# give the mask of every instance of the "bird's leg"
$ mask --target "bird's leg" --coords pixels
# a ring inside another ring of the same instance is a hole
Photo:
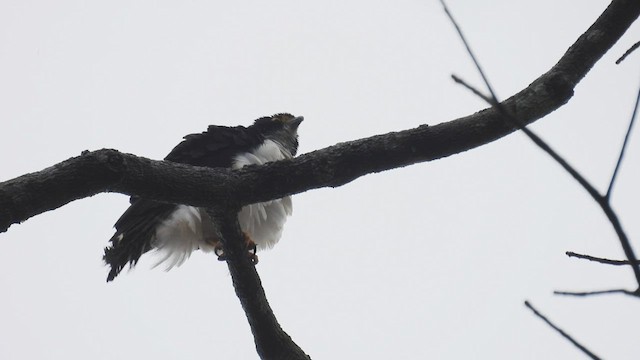
[[[257,250],[257,246],[255,242],[251,239],[247,233],[243,232],[244,241],[247,249],[247,255],[249,259],[254,265],[258,263],[258,257],[256,254]],[[218,241],[214,247],[214,252],[218,257],[218,261],[226,261],[227,259],[222,243]]]
[[[245,243],[248,253],[248,257],[251,262],[255,265],[258,264],[258,257],[256,254],[257,250],[257,246],[256,244],[245,231],[243,234]]]
[[[221,261],[226,261],[227,259],[222,243],[223,242],[217,242],[215,246],[214,247],[214,253],[218,256],[218,260]]]

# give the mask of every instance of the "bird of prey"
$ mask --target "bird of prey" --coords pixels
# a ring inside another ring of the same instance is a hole
[[[164,263],[167,270],[180,265],[197,249],[207,252],[214,251],[219,257],[223,257],[222,248],[217,237],[214,223],[205,209],[186,205],[163,203],[132,196],[131,204],[115,224],[116,231],[105,250],[104,261],[111,267],[106,281],[112,281],[126,265],[135,266],[142,254],[154,249],[161,254],[157,265]],[[203,133],[186,135],[183,141],[174,148],[164,160],[173,162],[207,167],[237,169],[247,165],[259,165],[269,162],[292,158],[296,154],[298,146],[297,128],[304,119],[283,112],[272,116],[259,118],[250,126],[225,127],[212,125]],[[255,250],[272,247],[280,239],[286,218],[292,213],[292,204],[290,196],[280,199],[246,206],[242,208],[238,215],[240,226],[253,251],[249,256],[256,262]]]

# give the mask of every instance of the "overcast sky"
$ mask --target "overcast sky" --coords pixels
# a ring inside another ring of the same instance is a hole
[[[203,131],[209,125],[249,125],[255,118],[283,111],[306,117],[300,128],[300,153],[376,134],[447,121],[484,109],[483,103],[449,79],[452,72],[479,86],[480,80],[437,1],[184,1],[83,1],[3,0],[0,4],[0,181],[42,169],[87,150],[109,148],[161,160],[185,134]],[[614,295],[583,299],[552,296],[552,290],[634,289],[632,271],[565,258],[567,250],[614,258],[624,257],[614,233],[596,204],[558,166],[519,133],[491,144],[446,159],[364,177],[337,189],[316,190],[294,196],[294,210],[279,244],[272,251],[261,253],[258,268],[270,302],[285,331],[314,359],[384,359],[545,358],[582,359],[582,355],[522,306],[525,298],[603,358],[632,359],[640,350],[636,327],[640,316],[637,299]],[[181,267],[168,272],[150,268],[155,259],[147,255],[132,272],[124,272],[112,283],[105,283],[107,269],[100,260],[115,221],[129,204],[126,195],[103,193],[36,217],[0,235],[0,359],[257,359],[248,323],[232,288],[228,269],[212,255],[196,253]],[[551,67],[609,3],[601,0],[485,1],[449,1],[500,97],[509,97]],[[613,61],[640,38],[637,23],[579,84],[570,103],[532,126],[600,189],[606,189],[640,83],[637,53],[617,67]],[[639,252],[640,134],[633,134],[612,201]]]

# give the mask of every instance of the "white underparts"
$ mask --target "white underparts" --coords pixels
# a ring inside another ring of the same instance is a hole
[[[167,271],[175,266],[179,266],[187,259],[194,250],[201,249],[208,251],[213,248],[204,242],[204,239],[201,213],[197,208],[185,205],[179,205],[175,211],[159,226],[157,227],[155,237],[151,243],[156,249],[159,256],[158,260],[154,267],[164,263]]]
[[[164,264],[167,270],[180,265],[188,258],[194,250],[213,251],[216,231],[211,220],[203,209],[185,205],[179,205],[173,213],[157,227],[155,237],[152,242],[158,253],[159,259],[155,266]],[[242,229],[256,244],[259,250],[271,248],[277,243],[281,236],[286,218],[292,214],[292,202],[290,196],[277,200],[255,204],[243,207],[238,215],[238,219]],[[291,154],[284,149],[279,143],[267,139],[264,144],[253,151],[235,156],[232,168],[237,169],[247,165],[260,165],[268,162],[291,158]]]

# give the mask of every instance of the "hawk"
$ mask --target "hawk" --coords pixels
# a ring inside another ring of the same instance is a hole
[[[167,270],[180,265],[197,249],[207,252],[214,251],[220,259],[224,259],[221,245],[215,237],[215,226],[205,209],[181,204],[164,203],[132,196],[130,206],[115,223],[116,232],[110,240],[110,245],[105,248],[104,261],[111,268],[106,281],[112,281],[128,263],[133,268],[144,253],[154,249],[162,255],[156,265],[165,264]],[[250,126],[231,127],[210,125],[205,132],[187,135],[166,157],[165,161],[215,168],[226,168],[237,169],[249,165],[259,165],[269,162],[292,158],[296,154],[298,146],[297,128],[304,119],[287,113],[281,113],[272,116],[259,118]],[[292,212],[292,199],[288,196],[277,200],[249,205],[242,208],[238,215],[238,220],[248,242],[251,258],[257,263],[256,250],[270,248],[280,239],[286,219]]]

